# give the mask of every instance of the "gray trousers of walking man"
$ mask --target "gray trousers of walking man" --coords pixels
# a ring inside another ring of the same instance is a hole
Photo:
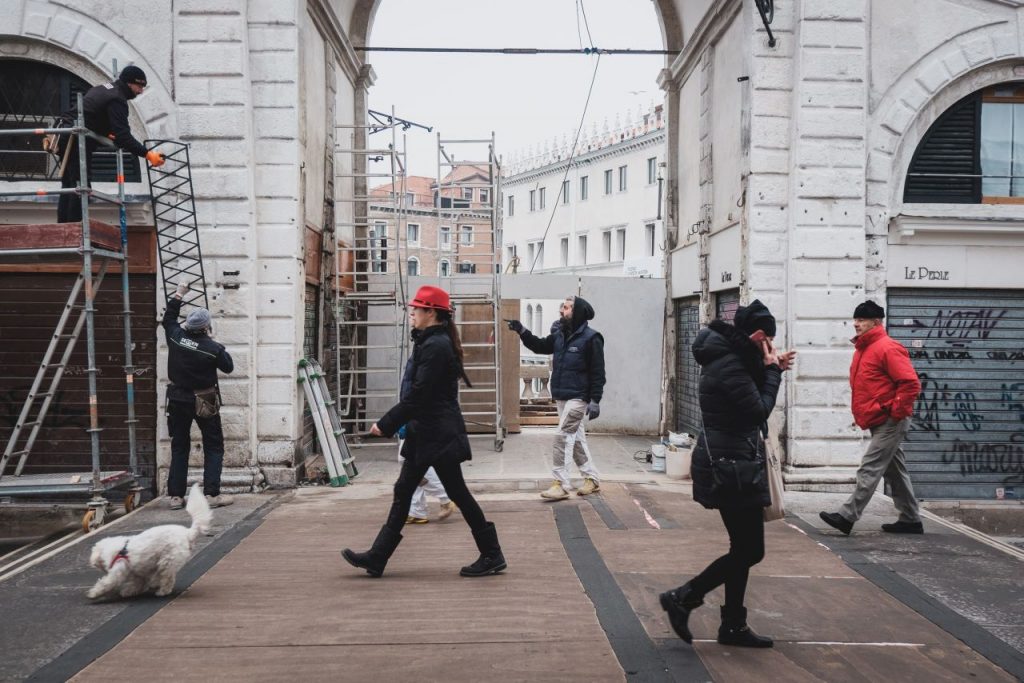
[[[910,523],[920,522],[919,508],[907,469],[905,455],[900,445],[910,427],[910,417],[896,422],[890,417],[884,424],[870,428],[871,439],[856,476],[856,489],[849,499],[841,508],[839,514],[850,522],[857,522],[871,499],[880,480],[884,478],[891,490],[894,504],[898,512],[900,521]]]

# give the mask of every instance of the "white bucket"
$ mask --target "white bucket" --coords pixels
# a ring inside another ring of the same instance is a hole
[[[666,473],[669,478],[674,479],[688,479],[690,474],[692,448],[669,448],[666,454]]]
[[[651,472],[666,472],[666,447],[662,444],[651,444],[652,461]]]

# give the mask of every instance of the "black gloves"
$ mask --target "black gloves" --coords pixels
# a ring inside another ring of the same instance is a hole
[[[525,329],[521,322],[517,320],[513,320],[505,319],[509,330],[513,331],[520,335],[522,334]]]
[[[600,413],[600,408],[598,402],[591,400],[588,405],[586,409],[586,415],[591,421],[595,420],[599,417]]]

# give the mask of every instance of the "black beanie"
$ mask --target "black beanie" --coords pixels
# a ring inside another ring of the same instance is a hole
[[[886,316],[883,308],[870,299],[863,303],[859,304],[856,308],[853,315],[854,318],[869,319],[882,319]]]
[[[134,65],[128,65],[120,73],[118,80],[119,80],[126,84],[133,83],[145,86],[147,83],[146,73],[139,67]]]
[[[776,322],[769,310],[763,303],[756,299],[747,306],[738,308],[734,318],[734,325],[749,335],[758,330],[762,331],[768,336],[773,338],[776,334]]]

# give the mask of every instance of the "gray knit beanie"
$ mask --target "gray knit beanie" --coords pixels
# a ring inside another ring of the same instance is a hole
[[[197,308],[189,312],[189,313],[182,328],[191,332],[196,332],[208,329],[211,323],[211,319],[209,311],[205,308]]]

